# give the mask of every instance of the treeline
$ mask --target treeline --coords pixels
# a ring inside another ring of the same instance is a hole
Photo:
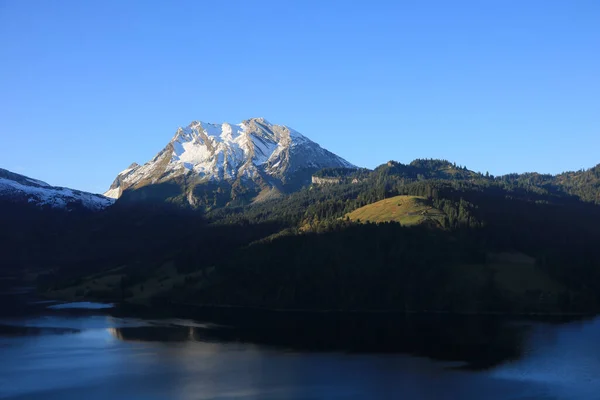
[[[505,182],[532,188],[542,188],[550,193],[561,194],[569,194],[577,197],[583,201],[600,204],[600,164],[592,168],[573,172],[567,172],[557,175],[531,173],[521,174],[511,174],[498,178]]]

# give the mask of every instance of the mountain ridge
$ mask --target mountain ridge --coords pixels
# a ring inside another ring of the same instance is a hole
[[[79,205],[91,210],[101,210],[113,204],[114,200],[101,195],[63,187],[52,186],[45,182],[12,172],[8,170],[0,168],[0,195],[2,199],[15,203],[23,203],[34,204],[41,207],[61,208],[66,209]]]

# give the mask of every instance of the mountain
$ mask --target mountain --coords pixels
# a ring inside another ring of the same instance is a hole
[[[72,209],[80,206],[92,210],[99,210],[107,207],[114,203],[114,199],[108,198],[104,196],[67,188],[52,186],[44,182],[5,170],[0,168],[0,200],[7,201],[13,203],[34,204],[41,207],[47,207],[61,209]]]
[[[143,165],[133,164],[119,174],[105,195],[116,199],[127,193],[134,198],[157,198],[183,201],[195,205],[219,206],[236,199],[253,200],[262,192],[264,198],[273,193],[288,192],[309,183],[311,174],[323,168],[334,167],[357,168],[349,162],[325,149],[293,129],[283,125],[275,125],[262,118],[252,118],[237,124],[213,124],[195,121],[186,127],[178,129],[169,143],[150,161]]]

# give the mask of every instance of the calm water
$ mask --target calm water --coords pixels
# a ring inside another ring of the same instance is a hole
[[[562,323],[555,323],[474,318],[406,318],[399,316],[294,316],[286,319],[247,315],[242,318],[210,316],[209,321],[133,317],[119,310],[54,307],[34,300],[25,291],[4,292],[0,329],[0,398],[29,399],[370,399],[600,399],[600,319]]]

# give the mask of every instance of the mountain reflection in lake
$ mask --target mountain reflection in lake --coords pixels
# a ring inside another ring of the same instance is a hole
[[[600,319],[562,323],[511,321],[496,318],[326,314],[283,316],[231,315],[226,318],[199,318],[200,321],[126,316],[115,310],[78,310],[37,308],[35,313],[15,317],[11,312],[0,318],[0,398],[19,399],[256,399],[376,399],[597,399],[600,388],[597,373],[600,369]]]
[[[518,359],[522,352],[522,343],[528,330],[523,324],[509,323],[497,318],[471,317],[407,317],[395,315],[356,315],[321,314],[317,315],[299,315],[266,319],[257,317],[252,323],[231,326],[191,327],[180,326],[156,327],[134,327],[116,328],[110,332],[122,340],[160,342],[181,342],[188,341],[199,342],[240,343],[256,344],[285,351],[318,352],[370,353],[386,354],[401,353],[432,358],[438,360],[459,362],[464,368],[477,369],[489,368],[508,360]]]

